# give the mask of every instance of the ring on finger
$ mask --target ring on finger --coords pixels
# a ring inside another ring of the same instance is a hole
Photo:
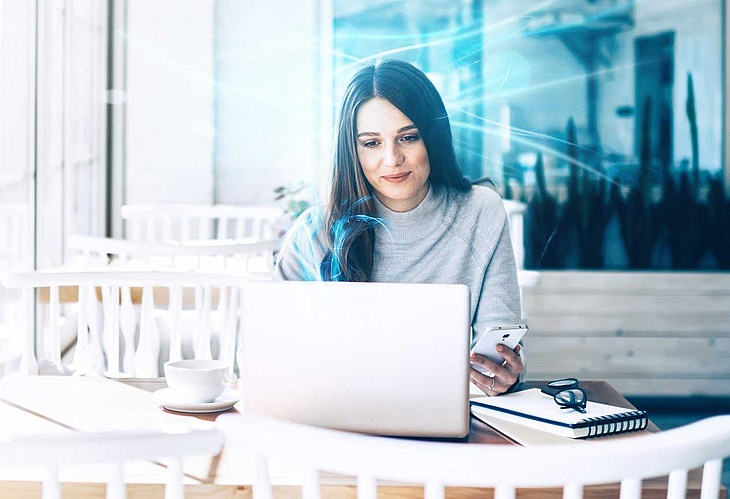
[[[491,385],[487,388],[491,391],[495,390],[494,389],[496,377],[492,377],[492,380]]]
[[[495,375],[494,373],[490,371],[486,371],[484,374],[489,377],[494,379]]]

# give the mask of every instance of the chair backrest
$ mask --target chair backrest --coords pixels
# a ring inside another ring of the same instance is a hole
[[[256,274],[268,274],[273,271],[275,252],[281,247],[281,238],[262,240],[254,238],[199,240],[190,240],[182,242],[151,242],[73,234],[67,237],[66,247],[73,253],[78,253],[81,258],[73,257],[70,261],[70,265],[91,268],[105,267],[109,265],[121,267],[126,266],[141,269],[170,268],[211,272],[225,272],[245,275]]]
[[[503,199],[503,204],[506,212],[510,230],[510,237],[513,248],[518,274],[518,281],[520,289],[520,299],[523,304],[523,289],[526,287],[532,287],[538,285],[541,279],[540,272],[533,270],[524,270],[525,249],[524,232],[524,215],[527,209],[527,205],[525,203],[513,200]],[[526,313],[522,310],[523,320],[525,317]]]
[[[723,458],[730,455],[730,415],[713,417],[669,431],[620,439],[586,441],[528,447],[500,445],[404,440],[363,435],[321,428],[249,414],[221,415],[215,422],[225,435],[226,446],[242,447],[251,452],[255,460],[254,495],[256,499],[271,498],[271,483],[267,463],[270,458],[299,465],[303,472],[303,497],[319,497],[320,471],[357,476],[358,498],[377,498],[377,480],[424,485],[426,499],[444,498],[444,486],[494,487],[496,499],[515,498],[515,488],[562,487],[565,498],[580,498],[585,485],[620,483],[621,499],[636,499],[640,497],[643,478],[669,475],[669,498],[685,497],[688,470],[704,465],[702,498],[718,497]]]
[[[0,203],[0,271],[9,268],[26,268],[32,264],[31,240],[32,224],[32,207],[28,204],[16,204]]]
[[[180,433],[169,433],[153,431],[81,433],[76,432],[60,435],[27,436],[0,442],[0,466],[7,468],[19,467],[43,470],[42,498],[47,499],[57,499],[62,497],[58,474],[60,469],[70,465],[94,465],[94,472],[98,471],[98,464],[110,464],[108,475],[99,477],[107,482],[107,497],[121,498],[126,497],[126,488],[124,480],[124,464],[131,461],[144,460],[162,461],[167,467],[165,487],[165,499],[184,498],[183,471],[183,458],[190,456],[213,456],[219,453],[222,445],[222,437],[219,431],[214,430],[196,430]]]
[[[510,234],[516,262],[518,269],[524,269],[524,214],[527,208],[526,204],[519,201],[504,199],[503,204],[506,212],[510,230]]]
[[[26,337],[20,371],[32,374],[38,373],[39,359],[65,370],[61,364],[62,327],[72,316],[76,323],[75,348],[72,369],[79,370],[103,371],[110,375],[133,375],[139,377],[156,377],[160,374],[159,365],[165,361],[183,359],[183,345],[190,345],[194,358],[211,359],[215,348],[219,359],[234,367],[241,301],[241,287],[247,278],[231,274],[182,271],[138,271],[110,268],[78,271],[65,270],[10,273],[2,276],[5,287],[20,288],[32,297],[33,290],[40,289],[38,296],[41,305],[36,333],[29,331]],[[169,352],[160,349],[162,344],[169,345]]]
[[[280,238],[281,224],[284,219],[284,209],[276,206],[233,205],[163,204],[161,205],[126,205],[121,207],[121,215],[126,224],[126,237],[133,240],[144,241],[182,241],[208,239],[228,239],[251,238],[262,240]]]
[[[31,203],[5,203],[0,200],[0,273],[10,271],[29,270],[33,268],[32,233],[33,224],[32,207]],[[5,349],[7,354],[8,345],[4,342],[13,340],[9,337],[13,331],[25,327],[22,321],[22,316],[18,312],[24,305],[19,292],[12,290],[6,290],[0,284],[0,350]],[[8,359],[0,352],[0,375],[3,370],[2,363]]]

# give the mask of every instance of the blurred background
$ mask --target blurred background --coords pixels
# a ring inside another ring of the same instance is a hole
[[[439,89],[449,110],[460,166],[473,181],[489,177],[503,197],[524,203],[524,267],[540,271],[540,284],[524,289],[525,314],[533,332],[525,342],[531,357],[529,377],[540,380],[572,374],[585,379],[605,379],[627,396],[708,397],[713,408],[730,398],[730,176],[727,145],[728,3],[724,0],[273,0],[266,2],[231,0],[2,0],[0,12],[0,270],[56,267],[68,261],[67,237],[72,234],[126,237],[119,209],[126,204],[177,203],[304,206],[324,201],[330,166],[334,118],[347,80],[361,67],[389,57],[407,60],[425,71]],[[0,324],[12,324],[19,297],[0,288]]]

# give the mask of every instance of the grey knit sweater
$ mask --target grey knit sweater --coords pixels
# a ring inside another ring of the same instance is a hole
[[[406,212],[393,212],[375,198],[376,214],[383,224],[376,224],[375,234],[374,263],[372,280],[377,282],[444,283],[467,285],[471,293],[472,326],[475,332],[481,333],[486,326],[521,322],[521,307],[516,268],[505,211],[499,195],[489,188],[476,186],[469,192],[463,193],[440,186],[431,186],[426,198],[413,210]],[[321,207],[315,207],[304,213],[290,231],[278,258],[274,278],[280,280],[319,280],[319,265],[326,251],[327,239],[322,223],[323,211]]]

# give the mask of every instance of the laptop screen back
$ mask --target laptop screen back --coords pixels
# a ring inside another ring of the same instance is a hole
[[[381,435],[437,437],[463,437],[469,432],[468,400],[470,325],[469,289],[462,285],[423,284],[305,282],[249,282],[244,291],[240,361],[243,410],[320,426]]]

